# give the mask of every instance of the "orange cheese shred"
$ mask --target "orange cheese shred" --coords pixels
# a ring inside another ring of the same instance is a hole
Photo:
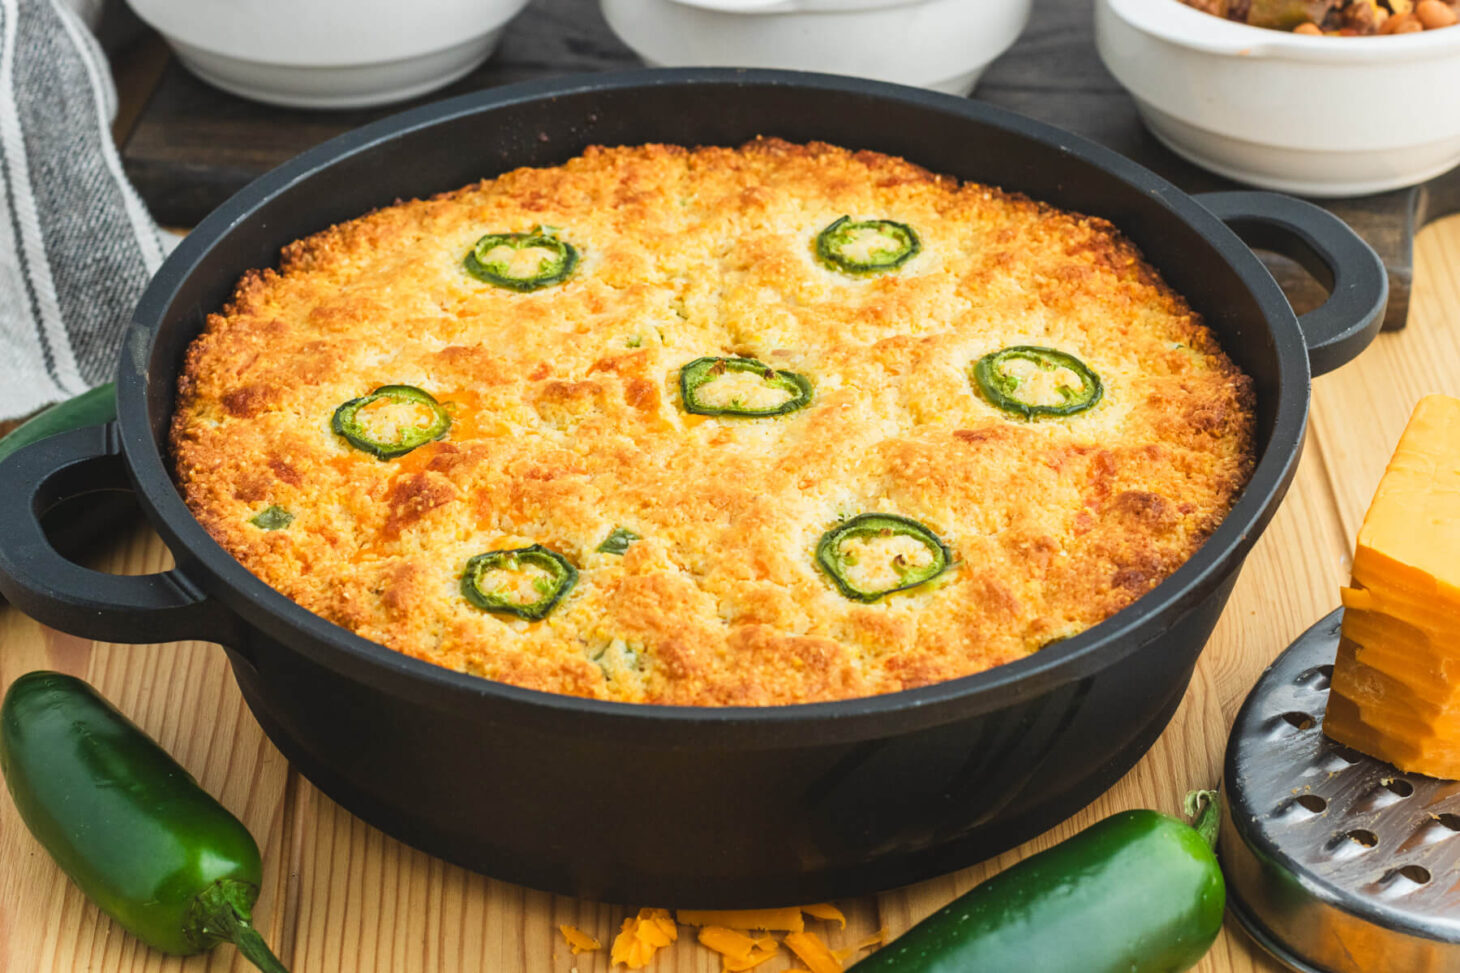
[[[741,930],[770,930],[799,932],[805,929],[801,909],[793,907],[779,909],[729,910],[681,910],[677,913],[678,921],[683,924],[698,926],[717,926]]]
[[[640,910],[637,916],[626,918],[611,948],[611,964],[624,964],[629,969],[642,969],[649,965],[658,951],[677,940],[678,930],[668,910],[644,908]]]
[[[722,955],[723,970],[732,973],[749,970],[774,957],[779,950],[779,944],[771,937],[754,938],[739,931],[720,926],[707,926],[700,929],[698,936],[699,942]]]
[[[563,924],[559,926],[560,931],[572,951],[572,955],[600,950],[602,947],[600,942],[572,925]]]
[[[856,949],[861,950],[869,948],[873,946],[879,946],[886,942],[888,937],[888,928],[884,925],[875,933],[863,939],[856,944]]]
[[[773,943],[769,950],[757,949],[743,960],[738,960],[727,957],[722,957],[723,970],[727,973],[741,973],[752,969],[777,955],[779,951],[779,945]]]
[[[784,939],[785,944],[808,968],[810,973],[842,973],[844,968],[841,962],[814,932],[791,932]]]
[[[845,928],[847,923],[844,913],[837,907],[829,903],[820,903],[801,907],[801,911],[818,919],[838,922],[841,928]]]
[[[747,958],[757,949],[758,940],[742,932],[721,926],[706,926],[699,929],[698,938],[700,943],[728,958],[743,960]]]

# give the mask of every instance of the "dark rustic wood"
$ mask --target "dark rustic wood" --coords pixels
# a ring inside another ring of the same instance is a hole
[[[192,77],[175,62],[169,64],[122,149],[126,169],[161,223],[188,227],[255,176],[329,137],[416,103],[502,84],[554,75],[635,67],[639,60],[609,31],[594,0],[535,0],[506,30],[499,52],[480,69],[446,89],[414,102],[385,108],[330,112],[288,110],[254,103],[220,92]],[[1156,170],[1192,193],[1236,186],[1181,159],[1155,141],[1140,124],[1133,103],[1099,61],[1092,42],[1090,0],[1035,0],[1035,15],[1020,42],[990,69],[976,96],[1087,135]],[[1392,293],[1385,327],[1402,328],[1408,316],[1414,234],[1427,222],[1460,210],[1459,169],[1422,187],[1353,199],[1320,201],[1352,226],[1379,251],[1389,269]],[[1300,311],[1323,300],[1323,288],[1293,261],[1274,255],[1267,262]]]

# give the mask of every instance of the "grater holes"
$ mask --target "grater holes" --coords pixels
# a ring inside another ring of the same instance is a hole
[[[1332,665],[1322,665],[1309,668],[1300,673],[1294,681],[1295,684],[1307,690],[1315,692],[1326,692],[1330,686],[1333,669]]]
[[[1414,791],[1414,787],[1412,783],[1402,778],[1391,778],[1380,781],[1384,788],[1401,798],[1406,798],[1412,795]]]
[[[1447,840],[1453,837],[1454,832],[1440,823],[1435,817],[1431,816],[1421,820],[1409,839],[1405,840],[1398,853],[1403,853],[1416,848]]]
[[[1355,830],[1337,832],[1326,842],[1325,849],[1330,858],[1341,861],[1357,858],[1378,845],[1379,839],[1377,834],[1367,829],[1353,829]]]
[[[1374,812],[1397,804],[1413,795],[1415,788],[1411,782],[1403,778],[1388,777],[1380,779],[1378,786],[1372,788],[1354,803],[1353,810],[1357,812]]]
[[[1415,886],[1422,886],[1429,883],[1432,876],[1428,869],[1418,864],[1408,864],[1385,872],[1383,876],[1376,885],[1376,890],[1392,895],[1412,892]]]
[[[1299,711],[1290,711],[1282,714],[1281,719],[1298,730],[1305,731],[1313,728],[1317,722],[1314,717],[1306,713]]]
[[[1368,885],[1366,891],[1385,898],[1396,899],[1413,894],[1430,882],[1432,876],[1428,869],[1415,863],[1385,870],[1378,880]]]
[[[1296,798],[1295,802],[1307,810],[1316,814],[1325,811],[1327,807],[1327,801],[1320,796],[1313,794],[1303,794]]]
[[[1428,883],[1431,879],[1431,874],[1427,869],[1420,865],[1414,864],[1410,864],[1402,867],[1397,870],[1399,874],[1407,878],[1411,881],[1421,885]]]
[[[1460,831],[1460,815],[1452,813],[1443,813],[1435,816],[1435,820],[1444,827],[1452,831]]]
[[[1357,752],[1343,745],[1330,742],[1330,751],[1335,755],[1346,763],[1351,765],[1360,762],[1361,756]]]

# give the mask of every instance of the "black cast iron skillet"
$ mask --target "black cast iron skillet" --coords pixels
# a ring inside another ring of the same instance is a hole
[[[274,743],[321,789],[371,824],[450,861],[536,888],[624,902],[714,907],[789,904],[895,886],[984,859],[1049,827],[1097,797],[1144,753],[1172,716],[1245,556],[1288,488],[1304,439],[1311,371],[1330,370],[1358,353],[1377,332],[1387,289],[1376,255],[1333,216],[1302,202],[1261,192],[1191,198],[1145,169],[1077,136],[973,101],[867,81],[771,71],[663,70],[551,80],[476,93],[398,115],[331,141],[257,180],[211,215],[183,242],[146,291],[127,336],[119,376],[120,423],[37,444],[0,465],[0,592],[48,625],[108,641],[210,640],[223,643],[246,701]],[[1259,464],[1234,509],[1196,556],[1134,605],[1079,636],[985,673],[898,694],[800,706],[712,709],[605,703],[524,690],[432,666],[382,648],[314,616],[259,581],[215,543],[189,513],[171,482],[165,445],[180,362],[187,346],[245,269],[273,264],[282,244],[387,203],[456,187],[516,166],[559,164],[592,143],[738,144],[760,134],[873,149],[1114,221],[1201,313],[1257,387]],[[142,578],[99,575],[59,558],[37,523],[45,509],[81,493],[129,486],[179,562],[175,571]],[[1330,302],[1298,321],[1268,273],[1229,224],[1305,261],[1334,286]]]

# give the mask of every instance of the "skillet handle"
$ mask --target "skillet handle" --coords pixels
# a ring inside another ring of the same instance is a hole
[[[1311,373],[1316,377],[1351,361],[1375,339],[1382,323],[1388,299],[1388,274],[1378,254],[1341,219],[1319,206],[1286,195],[1257,191],[1234,191],[1198,194],[1196,200],[1230,227],[1248,246],[1275,251],[1298,262],[1331,291],[1326,303],[1298,318],[1308,349]]]
[[[0,488],[6,499],[0,506],[0,591],[16,607],[47,625],[81,637],[114,642],[146,643],[192,639],[227,640],[230,613],[208,597],[178,570],[143,576],[118,576],[87,569],[59,555],[40,523],[44,515],[58,504],[91,494],[131,489],[114,424],[72,430],[26,446],[0,462]]]

